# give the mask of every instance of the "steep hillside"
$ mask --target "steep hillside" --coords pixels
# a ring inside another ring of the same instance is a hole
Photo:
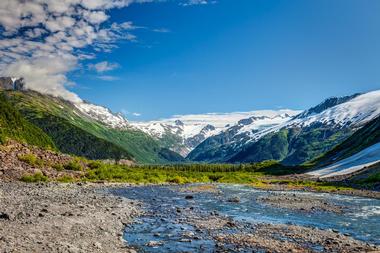
[[[24,118],[22,114],[17,111],[11,103],[6,99],[5,95],[1,91],[0,96],[0,143],[4,143],[8,139],[12,139],[28,144],[50,149],[55,149],[55,145],[51,138],[40,129],[34,125]]]
[[[288,128],[284,128],[276,132],[273,132],[265,135],[252,144],[248,145],[229,160],[231,162],[250,162],[261,161],[271,159],[282,161],[283,164],[290,165],[301,164],[326,152],[352,134],[352,130],[348,129],[333,129],[328,127],[316,126],[309,126],[311,127],[299,128],[294,127]]]
[[[335,147],[331,150],[326,153],[315,161],[314,162],[318,167],[323,166],[349,157],[367,148],[380,142],[380,116],[369,122],[364,126],[343,142]]]
[[[317,157],[326,152],[335,146],[341,143],[355,131],[380,114],[380,91],[375,91],[364,94],[357,94],[350,96],[339,98],[330,98],[318,105],[303,112],[290,120],[272,127],[250,132],[249,134],[243,137],[239,136],[239,131],[226,131],[220,136],[207,139],[189,154],[188,158],[197,161],[226,162],[257,162],[269,159],[274,159],[280,161],[285,164],[291,165],[300,164]]]
[[[156,163],[169,162],[166,158],[160,155],[162,147],[152,138],[140,131],[126,127],[122,128],[114,128],[101,121],[101,119],[92,117],[78,109],[76,105],[58,98],[53,97],[30,91],[26,92],[7,91],[10,100],[28,120],[35,124],[45,131],[53,140],[61,151],[94,159],[107,158],[121,158],[134,159],[139,162],[144,163]],[[109,113],[107,118],[113,117]]]

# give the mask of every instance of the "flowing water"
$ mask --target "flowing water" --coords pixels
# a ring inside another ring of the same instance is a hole
[[[113,190],[112,193],[142,202],[147,213],[140,217],[131,225],[126,228],[124,237],[127,242],[142,251],[157,252],[213,252],[215,248],[215,243],[207,230],[200,230],[185,222],[187,213],[180,210],[191,210],[201,217],[213,213],[223,216],[229,217],[235,221],[250,224],[264,223],[281,224],[292,224],[323,229],[331,229],[350,235],[356,239],[379,245],[380,241],[380,200],[323,193],[299,192],[281,192],[285,194],[291,194],[292,196],[322,199],[345,208],[343,213],[325,212],[321,211],[307,212],[270,206],[257,201],[257,197],[265,197],[271,194],[271,191],[258,190],[251,187],[235,185],[218,185],[219,194],[208,192],[191,193],[191,197],[185,198],[190,194],[179,190],[181,186],[153,186],[135,187]],[[192,236],[196,235],[196,240],[186,240],[186,233],[190,233]],[[227,201],[233,197],[241,199],[237,204]],[[226,233],[234,233],[233,229],[227,229]],[[157,244],[155,245],[148,245],[150,241]],[[247,225],[247,232],[251,231]]]

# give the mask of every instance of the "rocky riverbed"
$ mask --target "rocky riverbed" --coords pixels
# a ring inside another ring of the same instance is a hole
[[[322,197],[311,196],[305,195],[300,195],[295,193],[291,194],[280,193],[276,192],[272,192],[266,196],[261,196],[257,198],[258,202],[269,205],[279,208],[285,208],[289,209],[302,211],[307,212],[318,212],[323,211],[328,212],[343,213],[345,207],[333,203],[329,201]]]
[[[7,183],[1,182],[0,187],[0,252],[133,252],[128,248],[123,240],[123,229],[139,212],[138,202],[104,193],[103,188],[114,187],[109,185],[74,184],[57,184],[53,183],[43,184]]]
[[[376,200],[328,194],[322,194],[295,192],[280,192],[262,191],[242,186],[214,185],[209,186],[201,185],[184,186],[150,186],[111,190],[116,196],[125,196],[143,202],[144,213],[131,224],[126,227],[124,237],[128,244],[137,251],[146,252],[322,252],[375,252],[379,250],[380,236],[378,229],[379,219],[380,202]]]
[[[245,186],[216,184],[180,186],[176,185],[156,186],[137,186],[81,183],[77,184],[59,184],[55,183],[31,184],[15,182],[0,184],[0,252],[239,252],[376,252],[380,250],[380,222],[380,200],[320,193],[264,191]]]

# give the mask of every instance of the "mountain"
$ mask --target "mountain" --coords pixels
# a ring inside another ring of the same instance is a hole
[[[92,159],[127,159],[142,163],[164,163],[173,162],[167,159],[172,159],[176,162],[184,160],[179,155],[162,147],[160,143],[141,131],[129,126],[127,120],[103,107],[84,102],[80,104],[75,104],[60,98],[45,95],[32,91],[19,91],[3,88],[2,92],[8,103],[12,105],[30,124],[43,131],[52,141],[55,147],[61,152],[86,157]]]
[[[4,95],[0,93],[0,143],[4,143],[7,139],[11,139],[16,140],[22,143],[27,143],[33,145],[38,146],[49,149],[54,149],[56,148],[54,143],[50,137],[40,129],[34,125],[24,118],[22,114],[16,110],[12,104],[8,101]]]
[[[232,113],[212,113],[206,114],[184,115],[175,116],[171,118],[156,121],[144,122],[137,122],[131,123],[131,125],[145,132],[161,142],[166,147],[184,156],[188,155],[191,151],[206,139],[210,137],[215,136],[235,125],[242,119],[246,119],[252,122],[241,122],[241,125],[247,126],[247,129],[242,129],[243,132],[250,131],[254,129],[264,128],[282,123],[299,112],[289,110],[269,111],[271,110],[263,111],[240,112]]]
[[[229,162],[239,163],[242,162],[256,162],[266,160],[278,160],[285,164],[291,165],[300,164],[315,158],[326,152],[335,146],[341,143],[368,122],[380,114],[380,91],[375,91],[363,94],[357,94],[350,96],[339,98],[330,98],[318,105],[303,112],[289,120],[278,125],[261,130],[253,131],[247,136],[240,137],[239,133],[230,129],[217,136],[207,139],[190,153],[188,158],[194,161]]]
[[[277,111],[258,111],[252,116],[240,120],[236,123],[217,134],[207,139],[195,148],[187,157],[189,159],[195,161],[217,162],[229,159],[239,147],[241,143],[249,141],[252,134],[259,132],[278,125],[287,121],[299,113],[299,111],[283,110]]]
[[[107,126],[111,128],[120,129],[127,129],[129,126],[128,120],[123,117],[120,113],[116,114],[110,111],[109,109],[102,106],[92,104],[87,102],[82,102],[84,103],[80,103],[74,104],[77,109],[90,118],[91,118],[102,123]]]

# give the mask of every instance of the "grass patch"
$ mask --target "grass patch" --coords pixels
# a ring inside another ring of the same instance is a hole
[[[73,160],[69,162],[68,163],[63,165],[63,168],[66,170],[76,171],[80,171],[84,169],[83,168],[79,161],[75,160]]]
[[[178,184],[193,183],[209,183],[213,182],[226,183],[251,183],[257,180],[262,174],[261,172],[249,171],[242,171],[234,170],[233,167],[228,170],[226,166],[221,167],[206,165],[203,167],[199,165],[193,166],[189,165],[155,166],[138,166],[132,167],[120,165],[108,164],[98,164],[85,171],[84,180],[93,181],[127,182],[132,183],[150,183],[154,184],[163,183],[174,183]]]
[[[53,164],[52,167],[54,169],[57,171],[63,171],[65,169],[63,165],[61,164]]]
[[[21,161],[26,163],[32,166],[39,167],[43,167],[45,164],[45,162],[41,159],[36,156],[37,155],[31,154],[21,154],[23,155],[18,155],[18,159]]]
[[[40,172],[37,172],[33,174],[29,174],[22,176],[20,180],[24,182],[31,183],[41,182],[45,182],[48,181],[48,177],[44,175]]]
[[[73,179],[73,177],[68,175],[64,175],[64,176],[57,178],[57,181],[63,183],[71,183],[76,181],[74,177]]]
[[[328,182],[319,182],[308,180],[292,180],[276,179],[272,175],[284,172],[284,167],[273,161],[269,161],[261,163],[236,165],[224,164],[190,164],[168,165],[140,165],[132,166],[104,163],[100,161],[92,161],[77,157],[68,163],[62,165],[58,164],[51,166],[58,171],[64,170],[77,171],[84,171],[75,178],[70,175],[63,175],[55,181],[67,183],[80,181],[101,182],[114,182],[144,184],[152,184],[173,183],[177,184],[198,183],[228,183],[252,185],[254,187],[265,189],[275,189],[279,186],[289,190],[306,189],[324,192],[334,192],[352,189],[346,186]],[[47,177],[37,173],[33,175],[25,175],[21,180],[27,182],[36,182],[49,180]],[[294,167],[291,171],[300,171],[304,167]],[[368,180],[378,180],[378,175],[370,179]],[[272,176],[268,180],[268,174]],[[28,161],[33,159],[27,158]]]

